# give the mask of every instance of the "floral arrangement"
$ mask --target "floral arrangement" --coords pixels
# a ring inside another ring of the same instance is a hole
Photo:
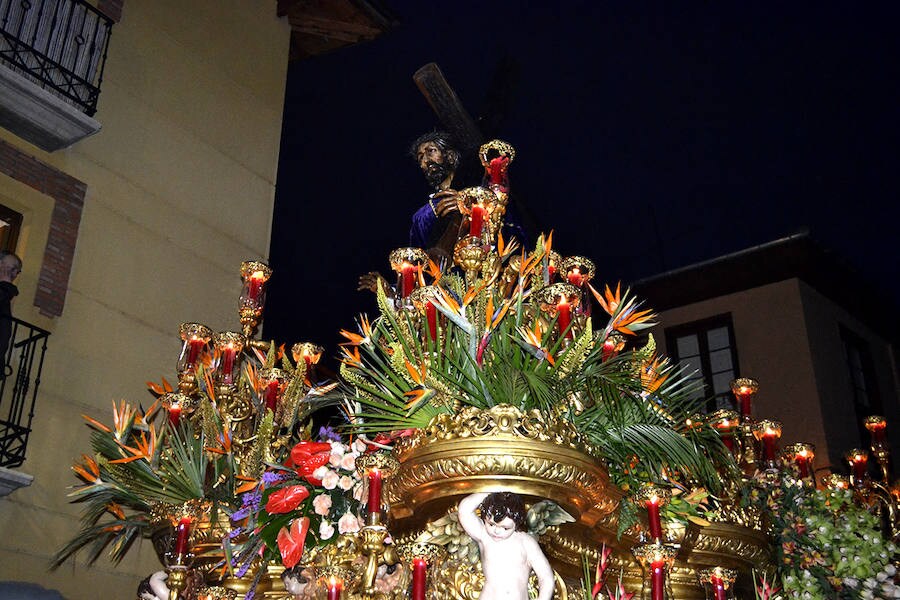
[[[774,600],[778,598],[831,599],[846,599],[900,598],[900,588],[892,582],[897,572],[891,562],[897,557],[897,547],[882,536],[878,518],[854,500],[854,492],[846,489],[816,489],[802,484],[790,476],[783,476],[777,481],[753,480],[743,495],[745,504],[761,509],[769,524],[775,552],[778,585],[762,582],[757,588],[757,597]]]
[[[366,444],[359,439],[351,444],[331,440],[318,442],[302,441],[292,447],[289,458],[283,465],[269,465],[256,486],[241,496],[241,507],[230,514],[235,526],[225,543],[233,567],[237,567],[237,576],[243,576],[254,558],[261,555],[264,560],[279,560],[287,569],[298,565],[306,547],[325,545],[334,541],[337,534],[357,532],[363,524],[362,509],[364,502],[365,485],[355,466],[356,457],[366,450]]]

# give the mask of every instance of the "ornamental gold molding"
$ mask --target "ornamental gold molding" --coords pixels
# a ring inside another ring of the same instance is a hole
[[[723,523],[713,523],[703,526],[690,522],[682,542],[679,557],[686,562],[697,565],[734,568],[744,572],[752,568],[763,569],[771,562],[772,557],[767,535],[762,531],[738,525]]]
[[[400,465],[396,472],[386,483],[386,495],[395,520],[409,519],[414,514],[420,525],[438,513],[422,508],[435,503],[440,511],[455,497],[476,492],[510,491],[524,495],[552,500],[577,518],[588,511],[600,515],[613,512],[622,494],[610,481],[607,471],[598,460],[582,450],[587,447],[568,423],[532,411],[525,413],[509,405],[500,405],[486,410],[468,407],[455,415],[441,414],[428,427],[395,449]]]

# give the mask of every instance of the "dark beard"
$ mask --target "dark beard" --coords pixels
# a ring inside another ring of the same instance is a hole
[[[446,165],[439,163],[429,162],[423,172],[426,179],[429,185],[437,190],[439,186],[452,172]]]

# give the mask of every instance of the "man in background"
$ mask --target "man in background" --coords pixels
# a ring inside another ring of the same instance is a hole
[[[12,331],[12,323],[11,302],[14,297],[18,295],[18,289],[13,283],[22,270],[22,261],[16,254],[0,250],[0,362],[2,362],[2,372],[0,372],[0,378],[5,378],[8,374],[6,370],[8,365],[7,355]]]

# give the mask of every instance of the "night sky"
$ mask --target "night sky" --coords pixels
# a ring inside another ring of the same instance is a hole
[[[900,40],[897,8],[774,4],[763,6],[667,6],[601,3],[469,2],[440,3],[388,1],[400,24],[381,39],[290,65],[270,260],[275,272],[269,288],[265,336],[284,342],[317,341],[334,356],[338,328],[352,328],[357,312],[375,312],[373,295],[356,291],[357,275],[373,269],[388,273],[388,251],[407,244],[410,216],[430,191],[406,151],[412,139],[440,124],[411,79],[417,68],[435,61],[473,117],[502,114],[491,133],[515,145],[518,155],[510,170],[513,193],[543,231],[554,230],[555,248],[563,254],[582,254],[595,259],[599,282],[631,281],[809,229],[813,238],[839,254],[866,279],[881,282],[890,311],[900,298],[895,226],[900,108]]]

